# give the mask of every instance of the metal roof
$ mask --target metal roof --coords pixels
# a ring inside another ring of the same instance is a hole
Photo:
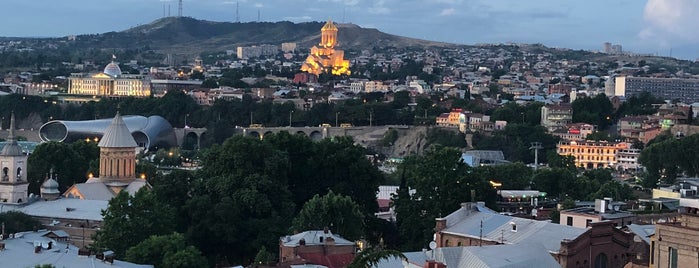
[[[412,252],[404,253],[410,264],[409,267],[423,267],[426,261],[431,260],[444,264],[448,267],[459,268],[488,268],[499,267],[504,268],[527,267],[560,267],[560,265],[551,255],[546,249],[536,244],[518,244],[516,245],[492,245],[480,247],[473,246],[467,247],[441,247],[430,251],[422,252]],[[382,268],[392,268],[405,267],[400,259],[392,258],[387,260],[383,260],[373,267]]]
[[[285,236],[280,238],[284,246],[291,247],[299,246],[299,242],[302,238],[304,240],[306,245],[321,245],[325,242],[319,242],[322,236],[324,241],[329,237],[331,237],[335,240],[335,245],[354,245],[354,242],[345,239],[329,231],[326,235],[323,230],[310,230],[312,231],[307,231],[290,236]]]
[[[655,225],[647,225],[629,224],[631,225],[627,225],[627,228],[633,233],[638,236],[644,241],[648,244],[650,244],[650,236],[654,234],[655,234]]]
[[[489,241],[494,241],[506,244],[517,244],[525,242],[535,244],[540,244],[549,251],[556,252],[560,250],[560,242],[564,239],[574,239],[586,231],[586,228],[579,228],[542,221],[501,215],[480,205],[470,204],[466,204],[458,210],[446,217],[447,223],[447,227],[441,232],[470,237],[480,238],[482,229],[482,239]]]
[[[61,241],[54,240],[46,236],[47,231],[39,231],[37,232],[21,232],[14,235],[15,238],[7,239],[2,241],[5,245],[5,250],[0,251],[0,267],[34,267],[38,265],[50,264],[56,267],[87,268],[140,268],[153,267],[153,265],[143,265],[115,260],[113,264],[96,259],[94,255],[88,257],[78,255],[78,247],[66,243]],[[35,245],[41,246],[41,250],[35,254]],[[52,249],[47,249],[50,241],[52,245]]]
[[[103,136],[98,145],[99,147],[114,148],[134,148],[138,147],[138,146],[126,125],[123,120],[118,111],[116,115],[109,126],[105,131]]]

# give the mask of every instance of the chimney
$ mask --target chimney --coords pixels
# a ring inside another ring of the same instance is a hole
[[[435,232],[439,233],[440,232],[445,229],[446,229],[447,225],[447,221],[446,218],[438,218],[437,217],[436,222]]]
[[[323,228],[325,229],[323,230],[324,234],[328,235],[327,234],[329,233],[329,229],[327,226]]]

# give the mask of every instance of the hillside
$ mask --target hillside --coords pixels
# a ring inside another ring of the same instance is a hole
[[[159,19],[149,24],[139,26],[119,32],[111,32],[95,35],[79,35],[74,45],[78,47],[109,49],[134,49],[147,47],[157,51],[184,54],[194,54],[206,51],[220,51],[234,49],[239,46],[262,44],[279,44],[283,42],[297,42],[302,49],[318,43],[320,36],[319,31],[325,22],[292,23],[287,21],[281,22],[250,22],[246,23],[214,22],[185,17],[171,17]],[[359,49],[377,46],[393,46],[397,47],[414,46],[451,46],[449,44],[402,37],[381,32],[376,29],[362,28],[353,24],[339,24],[339,39],[342,47],[350,47]]]

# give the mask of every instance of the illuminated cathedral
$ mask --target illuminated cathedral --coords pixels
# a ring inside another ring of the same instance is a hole
[[[321,29],[321,41],[318,45],[311,48],[310,54],[302,65],[301,70],[312,74],[319,75],[324,72],[330,73],[334,75],[350,75],[349,64],[349,60],[344,59],[344,50],[337,50],[334,48],[337,42],[337,35],[338,29],[331,20],[329,20]]]

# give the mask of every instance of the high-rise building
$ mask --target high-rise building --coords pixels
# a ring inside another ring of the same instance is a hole
[[[678,100],[687,103],[699,102],[699,79],[671,78],[634,77],[628,76],[619,76],[615,78],[614,96],[624,96],[627,98],[637,95],[645,91],[656,97],[666,100]]]
[[[338,29],[331,20],[329,20],[321,29],[321,41],[318,46],[313,46],[311,49],[310,54],[302,65],[301,70],[312,74],[318,75],[324,72],[333,74],[334,75],[350,75],[349,65],[350,67],[349,60],[344,60],[344,51],[335,49],[337,42],[337,35]]]

